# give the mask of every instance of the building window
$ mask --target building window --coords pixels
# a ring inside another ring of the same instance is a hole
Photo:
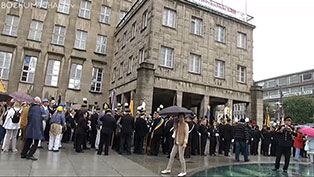
[[[226,77],[225,76],[225,62],[220,60],[215,60],[215,77],[222,78]]]
[[[36,7],[40,8],[44,8],[47,9],[48,7],[48,0],[36,0]]]
[[[129,74],[133,72],[133,65],[134,59],[132,55],[130,58],[129,56],[129,60],[127,73]]]
[[[170,27],[175,28],[176,22],[176,11],[166,8],[165,8],[163,12],[163,25],[166,26]]]
[[[52,43],[55,44],[60,45],[64,45],[65,36],[66,28],[62,26],[56,25],[55,26],[54,31],[52,39]]]
[[[86,18],[86,19],[90,19],[91,9],[91,2],[86,0],[83,0],[81,3],[81,9],[80,7],[79,17]]]
[[[119,22],[124,18],[127,13],[128,12],[122,11],[120,11]]]
[[[59,12],[67,14],[71,13],[70,12],[70,8],[71,0],[59,0],[58,11]]]
[[[22,74],[21,81],[31,83],[35,82],[34,81],[34,79],[36,67],[37,61],[37,57],[25,56],[22,72]]]
[[[71,69],[69,83],[69,88],[74,89],[80,89],[80,85],[82,73],[82,65],[78,64],[72,64]]]
[[[238,32],[237,47],[244,49],[248,48],[247,47],[247,35],[244,33]]]
[[[293,87],[291,88],[290,89],[290,93],[298,93],[302,90],[301,89],[300,87]]]
[[[77,49],[85,50],[86,49],[87,33],[87,32],[79,30],[76,32],[75,47]]]
[[[46,80],[45,84],[51,86],[57,86],[58,84],[58,80],[60,68],[60,61],[54,60],[49,60],[48,62],[47,71]]]
[[[106,36],[98,35],[97,38],[96,50],[95,52],[97,53],[106,54],[107,36],[106,38]]]
[[[173,61],[174,53],[174,49],[166,47],[163,47],[162,45],[161,50],[161,54],[160,65],[163,66],[171,68],[173,68]]]
[[[12,57],[12,53],[2,52],[0,50],[0,78],[3,79],[8,79],[9,77],[10,66]]]
[[[18,16],[8,15],[7,16],[5,24],[3,31],[3,34],[13,36],[17,36],[17,32],[19,23],[19,18]]]
[[[33,20],[31,23],[28,39],[37,41],[41,41],[42,34],[43,28],[43,22]]]
[[[145,11],[142,16],[142,29],[146,28],[148,23],[148,16],[147,11]]]
[[[226,31],[225,27],[217,25],[216,28],[216,41],[220,42],[225,43],[225,35]]]
[[[123,75],[124,71],[123,73],[123,68],[124,62],[122,62],[120,63],[119,74],[119,79],[121,79]]]
[[[277,80],[271,80],[267,82],[267,88],[271,88],[276,87],[277,82],[275,81]]]
[[[246,83],[246,67],[239,65],[238,64],[237,70],[238,72],[237,81],[242,83]]]
[[[127,31],[125,31],[123,35],[122,42],[122,47],[125,47],[126,46],[127,36]]]
[[[305,73],[307,74],[303,74],[302,77],[302,82],[311,81],[312,81],[312,77],[313,77],[312,73]]]
[[[290,76],[289,79],[289,83],[291,84],[295,84],[299,83],[299,76],[297,75],[292,75],[294,76]]]
[[[145,56],[146,52],[144,48],[143,48],[139,50],[139,64],[143,63],[145,60]]]
[[[306,92],[313,91],[314,89],[314,85],[308,85],[303,87],[304,92]]]
[[[135,38],[136,34],[137,30],[136,32],[136,23],[135,21],[132,25],[131,38]]]
[[[21,3],[24,3],[24,0],[13,0],[13,1]]]
[[[191,26],[192,30],[191,28],[192,31],[191,31],[193,34],[200,35],[202,34],[202,27],[203,23],[202,19],[196,17],[192,17]]]
[[[278,82],[279,87],[280,86],[284,86],[288,84],[288,78],[284,77],[286,78],[280,78]]]
[[[112,76],[112,82],[114,82],[116,77],[116,67],[114,67],[113,72],[112,74],[111,72]]]
[[[110,24],[111,20],[111,8],[107,6],[102,6],[101,10],[100,21],[101,22],[106,24]]]
[[[91,89],[89,89],[93,92],[101,92],[103,79],[103,69],[99,68],[93,68],[92,79],[91,85]]]
[[[198,73],[199,75],[201,68],[200,70],[201,66],[201,56],[193,54],[190,54],[190,60],[189,71],[194,73]]]

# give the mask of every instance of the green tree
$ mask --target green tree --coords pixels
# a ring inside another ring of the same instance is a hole
[[[299,124],[313,123],[313,119],[310,119],[313,117],[314,113],[314,99],[312,98],[307,97],[303,96],[292,96],[294,97],[289,97],[284,99],[283,102],[283,107],[285,115],[285,116],[289,116],[294,120],[292,121],[296,123]]]

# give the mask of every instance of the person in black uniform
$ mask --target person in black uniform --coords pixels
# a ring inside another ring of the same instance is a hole
[[[271,135],[269,131],[269,128],[267,126],[263,126],[262,134],[263,144],[262,142],[263,146],[262,148],[263,150],[263,155],[265,156],[269,156],[269,146],[271,142]]]
[[[96,111],[91,117],[91,133],[90,140],[91,148],[95,148],[95,143],[97,134],[97,130],[98,120],[100,109],[99,107],[96,107]]]
[[[197,155],[199,151],[199,128],[198,119],[196,115],[195,115],[192,122],[194,127],[192,131],[191,132],[191,136],[192,134],[191,139],[192,137],[191,144],[191,155]]]
[[[121,129],[120,145],[119,154],[122,154],[125,146],[127,153],[127,155],[131,155],[131,150],[132,136],[134,129],[134,117],[130,115],[130,109],[128,104],[126,102],[124,106],[125,108],[125,115],[122,116],[120,121]]]
[[[87,112],[81,112],[82,116],[79,118],[78,123],[76,128],[76,132],[75,145],[76,152],[81,153],[83,152],[82,149],[84,138],[86,137],[86,133],[88,129],[88,122],[87,118],[88,114]]]
[[[223,133],[223,139],[225,144],[224,149],[225,147],[224,152],[224,156],[229,156],[231,142],[233,138],[232,132],[233,130],[232,131],[232,126],[230,125],[230,121],[232,120],[228,119],[227,118],[227,123],[224,128]]]
[[[277,149],[278,143],[278,137],[277,139],[278,135],[278,132],[276,130],[277,125],[274,123],[273,128],[272,126],[271,133],[270,131],[272,137],[270,138],[272,138],[271,145],[271,154],[269,155],[273,156],[276,156]]]
[[[286,117],[284,120],[285,125],[280,126],[277,130],[278,134],[278,147],[276,158],[275,169],[272,170],[274,171],[278,171],[280,166],[280,162],[282,154],[285,156],[285,161],[284,165],[283,170],[284,173],[288,173],[287,172],[289,165],[291,153],[291,149],[294,143],[293,136],[296,136],[296,132],[295,134],[294,129],[291,124],[291,117]]]
[[[165,123],[164,128],[165,126],[164,132],[165,132],[164,136],[166,137],[163,137],[167,140],[165,142],[166,152],[167,150],[166,154],[168,155],[168,158],[170,158],[170,155],[173,145],[174,138],[172,137],[174,128],[174,117],[172,116],[170,116],[168,120]]]
[[[205,154],[205,149],[208,136],[208,132],[207,119],[205,118],[206,119],[202,119],[199,129],[199,131],[201,135],[201,151],[200,153],[203,157]]]
[[[160,145],[162,135],[163,137],[164,129],[164,120],[159,114],[160,109],[158,108],[154,115],[154,119],[153,121],[151,137],[150,150],[150,155],[158,156]]]
[[[123,117],[122,107],[121,109],[121,105],[122,104],[118,103],[118,108],[116,108],[114,117],[116,121],[116,125],[117,125],[115,132],[114,132],[115,134],[113,142],[113,149],[115,149],[118,153],[120,148],[120,143],[121,127],[120,122],[122,115]]]
[[[135,125],[134,145],[134,153],[137,154],[144,154],[143,148],[144,142],[145,137],[149,130],[148,129],[147,123],[145,119],[145,111],[143,107],[142,106],[139,110],[139,117],[136,118]]]
[[[105,155],[109,155],[109,147],[111,143],[113,133],[116,127],[116,122],[114,118],[112,116],[111,109],[107,109],[105,112],[105,115],[99,118],[101,119],[98,119],[102,122],[102,126],[101,133],[100,141],[98,149],[98,155],[101,155],[103,151],[103,146],[105,143],[105,146],[104,151]]]
[[[252,130],[251,132],[253,140],[252,139],[251,148],[251,155],[255,155],[254,156],[258,155],[258,148],[259,142],[261,138],[260,131],[259,132],[259,127],[256,125]]]
[[[186,159],[191,158],[192,142],[192,133],[195,128],[195,127],[192,120],[192,116],[191,115],[187,117],[185,121],[188,125],[189,129],[189,134],[187,148],[186,146],[184,156]]]
[[[216,151],[217,139],[218,131],[217,126],[216,128],[217,123],[215,120],[211,126],[210,126],[209,130],[210,136],[209,134],[210,138],[210,155],[212,156],[216,156]]]
[[[218,154],[223,154],[223,152],[225,148],[225,143],[223,135],[224,135],[224,130],[225,126],[224,124],[224,120],[223,117],[220,121],[222,122],[218,125],[219,139],[219,143]]]

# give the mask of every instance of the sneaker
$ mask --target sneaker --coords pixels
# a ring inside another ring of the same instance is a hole
[[[170,174],[171,172],[171,170],[164,169],[166,170],[161,171],[161,174]]]
[[[29,156],[31,157],[26,157],[26,159],[34,161],[35,161],[39,160],[33,156]]]
[[[182,171],[179,175],[178,173],[178,177],[181,177],[186,176],[186,173],[182,173]]]
[[[12,151],[14,154],[18,153],[18,150],[16,149]]]
[[[272,169],[272,171],[278,172],[280,170],[278,169],[274,168],[276,169]]]

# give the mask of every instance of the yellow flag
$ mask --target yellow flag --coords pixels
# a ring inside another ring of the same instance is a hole
[[[132,99],[130,102],[130,111],[132,116],[134,116],[134,108],[133,110],[134,105],[134,101]]]
[[[2,93],[6,93],[7,92],[1,79],[0,82],[0,92]]]

